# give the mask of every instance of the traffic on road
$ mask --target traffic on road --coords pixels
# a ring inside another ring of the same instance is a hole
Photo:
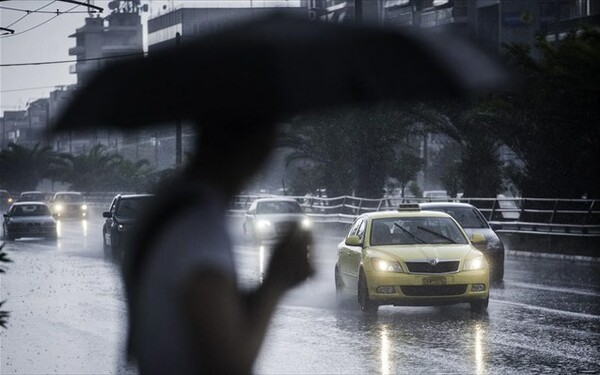
[[[377,314],[367,314],[361,311],[356,295],[340,305],[336,297],[334,270],[337,260],[337,245],[348,233],[317,231],[317,241],[311,257],[317,272],[310,280],[287,295],[277,310],[255,368],[256,373],[453,373],[524,373],[571,372],[592,373],[600,371],[600,264],[506,257],[504,281],[490,284],[488,309],[483,313],[472,312],[469,305],[435,306],[379,306]],[[101,212],[92,212],[88,220],[73,219],[57,221],[58,239],[26,238],[5,242],[5,250],[13,261],[2,278],[2,297],[11,313],[7,328],[1,331],[1,373],[6,374],[41,373],[138,373],[135,368],[127,364],[123,353],[126,322],[125,301],[118,262],[104,256],[102,227],[104,223]],[[242,232],[242,220],[232,217],[230,228],[236,243],[235,252],[238,283],[246,289],[259,284],[269,257],[269,245],[257,244]]]

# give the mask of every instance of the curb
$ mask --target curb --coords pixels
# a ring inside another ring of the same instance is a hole
[[[600,258],[598,257],[583,256],[577,255],[558,254],[548,253],[543,253],[523,251],[513,250],[506,250],[506,255],[509,256],[520,257],[533,258],[550,259],[577,262],[596,263],[600,264]]]

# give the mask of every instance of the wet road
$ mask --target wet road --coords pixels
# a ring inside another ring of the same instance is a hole
[[[337,240],[324,236],[315,248],[316,275],[307,283],[288,294],[278,310],[255,368],[257,373],[318,373],[322,374],[401,373],[595,373],[600,372],[600,265],[595,265],[507,257],[505,282],[492,288],[488,314],[472,316],[467,305],[444,307],[381,307],[377,316],[366,316],[352,307],[337,308],[334,298],[333,269]],[[118,268],[102,258],[100,219],[88,223],[74,222],[62,223],[59,241],[21,240],[7,244],[6,249],[13,262],[2,277],[1,298],[12,313],[7,330],[0,330],[1,348],[0,374],[65,373],[80,374],[135,373],[135,369],[127,367],[122,357],[125,310]],[[260,274],[268,259],[268,250],[246,246],[240,239],[236,248],[240,285],[249,288],[260,282]]]

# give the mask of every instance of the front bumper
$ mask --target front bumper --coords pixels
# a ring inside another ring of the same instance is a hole
[[[57,236],[57,231],[56,226],[43,226],[21,225],[16,226],[8,226],[7,230],[9,235],[15,237],[53,237]]]
[[[369,298],[381,305],[418,306],[447,305],[469,302],[489,297],[489,273],[487,269],[473,271],[461,271],[456,273],[442,274],[416,274],[372,271],[365,273],[369,290]],[[439,277],[435,281],[444,281],[436,285],[430,285],[425,283]],[[477,290],[478,286],[483,290]]]

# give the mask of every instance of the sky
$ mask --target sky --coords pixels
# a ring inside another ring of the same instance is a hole
[[[0,111],[26,109],[27,103],[39,98],[46,97],[57,86],[67,85],[76,83],[76,75],[69,73],[69,68],[74,62],[44,65],[22,66],[1,66],[7,64],[18,64],[54,61],[73,60],[74,56],[69,56],[68,50],[75,46],[75,39],[67,37],[74,33],[76,29],[84,25],[85,19],[88,15],[85,7],[54,0],[0,0],[0,27],[14,29],[15,34],[0,36]],[[149,4],[149,12],[144,15],[142,21],[145,34],[145,24],[149,16],[154,16],[172,7],[206,7],[210,6],[233,7],[276,5],[289,4],[293,5],[299,0],[142,0],[143,4]],[[111,12],[108,8],[109,0],[91,0],[94,5],[104,8],[104,16]],[[28,13],[12,9],[29,10],[71,12],[58,15],[54,13]]]

